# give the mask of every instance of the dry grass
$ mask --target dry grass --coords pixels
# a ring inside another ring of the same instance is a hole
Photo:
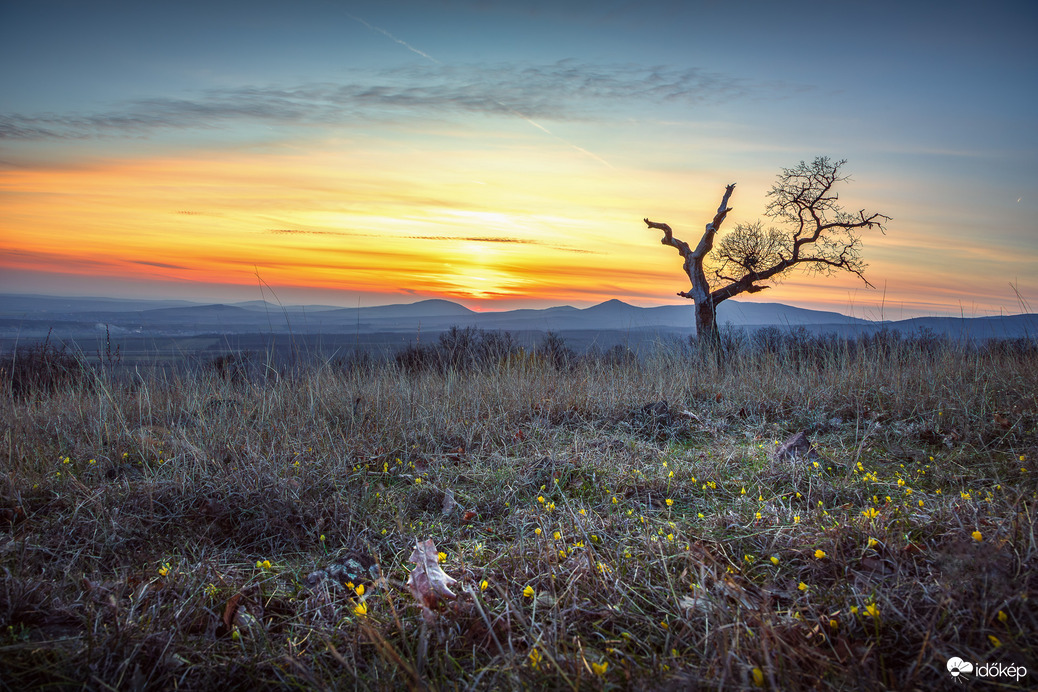
[[[325,365],[285,379],[239,386],[206,376],[90,383],[1,399],[6,473],[0,491],[0,670],[0,688],[173,689],[358,688],[744,688],[928,689],[949,681],[946,659],[1022,664],[1038,675],[1034,647],[1038,554],[1035,526],[1038,443],[1038,357],[1033,349],[1006,353],[869,344],[810,357],[783,352],[733,357],[726,368],[663,352],[644,361],[557,368],[539,359],[514,360],[493,369],[409,374],[385,365],[343,370]],[[415,540],[434,538],[460,597],[426,619],[405,586]],[[823,456],[819,464],[773,460],[775,443],[803,428]]]

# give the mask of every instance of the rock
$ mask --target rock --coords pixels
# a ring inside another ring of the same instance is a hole
[[[666,401],[658,401],[644,405],[641,409],[641,418],[648,424],[663,427],[670,426],[674,420],[669,407]]]
[[[813,461],[821,461],[822,458],[813,447],[803,431],[799,431],[790,437],[774,451],[774,457],[776,461],[801,459]]]
[[[308,574],[304,581],[312,589],[325,581],[333,588],[340,588],[350,584],[358,585],[367,582],[371,582],[378,577],[378,569],[375,563],[369,559],[358,555],[350,556],[338,563],[329,564]],[[366,568],[362,561],[371,563]]]

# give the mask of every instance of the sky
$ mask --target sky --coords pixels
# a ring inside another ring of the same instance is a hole
[[[445,0],[438,2],[307,0],[291,2],[10,2],[0,4],[0,292],[234,302],[274,296],[286,304],[376,305],[445,297],[477,310],[595,304],[612,298],[643,306],[687,303],[675,294],[690,288],[679,257],[642,218],[665,222],[694,246],[730,183],[737,183],[723,231],[764,218],[767,194],[781,170],[821,156],[847,160],[839,198],[847,211],[887,214],[886,230],[862,233],[869,288],[852,273],[826,277],[793,272],[772,288],[740,299],[783,303],[875,319],[1038,312],[1038,4],[1031,2],[670,2]]]

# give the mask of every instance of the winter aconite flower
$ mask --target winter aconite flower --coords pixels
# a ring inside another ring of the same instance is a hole
[[[879,608],[874,604],[868,604],[865,608],[865,613],[869,616],[875,618],[879,616]]]
[[[826,557],[826,553],[822,550],[817,548],[814,554],[817,559],[822,559]]]
[[[975,530],[971,535],[974,540],[980,543],[983,539],[981,532]]]
[[[523,595],[528,598],[533,598],[535,591],[532,586],[528,585],[523,589]]]
[[[668,497],[665,501],[667,505],[668,506],[672,506],[674,503],[673,499],[669,498]]]
[[[604,661],[600,663],[592,662],[590,663],[592,670],[595,674],[600,676],[604,676],[608,668],[608,661]]]
[[[357,604],[354,608],[354,612],[359,616],[365,616],[367,613],[367,608],[365,603],[362,602]]]
[[[801,581],[798,586],[797,588],[801,591],[805,591],[808,587],[808,585],[802,581]]]

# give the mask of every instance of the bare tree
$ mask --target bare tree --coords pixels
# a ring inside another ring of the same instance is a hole
[[[714,218],[707,226],[696,248],[675,237],[669,225],[644,219],[648,227],[663,230],[662,244],[674,247],[684,260],[683,267],[691,282],[691,291],[676,294],[695,301],[695,322],[699,340],[716,344],[718,339],[716,313],[718,303],[742,293],[755,293],[768,288],[790,269],[799,268],[812,273],[830,274],[842,270],[855,274],[871,287],[863,275],[866,265],[860,258],[860,230],[876,227],[882,231],[889,217],[879,213],[866,214],[864,210],[851,214],[844,212],[838,203],[839,195],[833,189],[836,184],[849,180],[849,176],[839,174],[845,160],[833,162],[827,157],[819,157],[809,164],[802,161],[795,167],[782,170],[770,192],[765,215],[781,223],[784,229],[768,228],[760,221],[738,225],[718,243],[715,256],[708,260],[721,224],[732,209],[728,205],[736,184],[728,185]]]

